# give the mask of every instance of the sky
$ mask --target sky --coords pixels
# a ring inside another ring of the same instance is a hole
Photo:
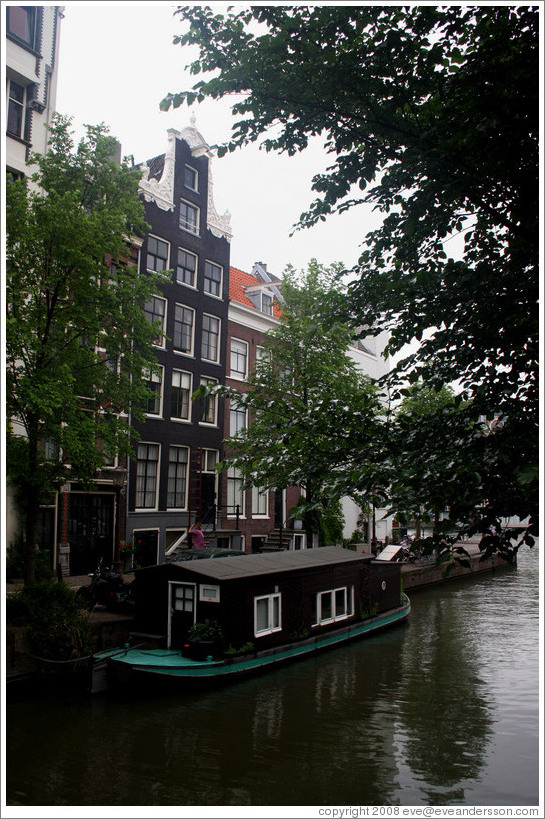
[[[210,146],[220,144],[229,138],[233,121],[229,100],[210,101],[165,112],[159,111],[159,103],[167,93],[188,90],[196,80],[184,67],[197,56],[196,49],[172,44],[173,36],[182,32],[183,27],[179,17],[173,17],[175,5],[159,2],[152,3],[71,2],[67,0],[61,29],[57,99],[57,111],[72,118],[76,140],[84,134],[84,124],[105,123],[121,144],[123,156],[132,155],[137,163],[165,152],[168,128],[181,130],[189,125],[192,113],[196,116],[196,127]],[[312,257],[327,265],[339,261],[349,267],[357,263],[361,242],[366,232],[378,224],[378,217],[363,205],[342,215],[335,215],[313,228],[303,230],[290,237],[294,224],[315,198],[311,188],[312,177],[333,162],[317,139],[309,148],[292,158],[262,151],[253,145],[212,161],[215,206],[219,214],[230,211],[233,234],[231,245],[231,265],[249,272],[256,261],[266,263],[270,272],[280,277],[287,263],[304,270]],[[214,3],[219,12],[224,4]]]

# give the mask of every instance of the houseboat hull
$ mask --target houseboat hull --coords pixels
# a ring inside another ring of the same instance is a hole
[[[112,686],[151,682],[189,683],[196,682],[227,682],[248,675],[270,670],[280,665],[336,647],[401,623],[409,616],[411,606],[409,599],[404,593],[400,606],[377,616],[319,635],[264,651],[238,657],[197,660],[182,656],[181,651],[174,649],[148,649],[141,647],[130,647],[101,652],[94,657],[92,691],[96,692]]]

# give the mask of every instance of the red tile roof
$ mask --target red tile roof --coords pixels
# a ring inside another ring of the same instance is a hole
[[[229,289],[229,299],[249,307],[255,310],[255,306],[246,295],[244,291],[244,287],[262,283],[256,277],[237,268],[230,266]],[[282,312],[280,307],[275,301],[273,305],[273,315],[278,318]]]
[[[251,301],[246,295],[243,288],[246,286],[256,285],[257,279],[250,274],[231,266],[230,268],[229,289],[229,298],[232,300],[250,307],[255,308]]]

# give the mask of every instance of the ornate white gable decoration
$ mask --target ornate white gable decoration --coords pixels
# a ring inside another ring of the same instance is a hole
[[[160,209],[167,211],[173,211],[175,207],[174,196],[175,155],[176,139],[184,139],[190,147],[192,155],[197,157],[206,155],[209,161],[207,207],[207,226],[214,235],[220,238],[225,237],[229,243],[233,235],[230,222],[231,215],[228,209],[223,215],[219,215],[215,207],[213,196],[213,183],[211,169],[211,161],[214,153],[195,126],[196,119],[194,114],[191,118],[191,126],[186,127],[180,132],[175,129],[168,129],[168,143],[165,155],[163,172],[160,179],[149,178],[150,169],[146,162],[140,164],[143,174],[139,187],[146,201],[154,201]]]
[[[165,155],[163,172],[161,178],[158,180],[154,178],[149,179],[149,174],[150,170],[146,161],[139,166],[143,172],[143,176],[140,182],[140,188],[144,195],[144,199],[149,202],[154,201],[160,209],[167,211],[173,211],[175,206],[174,199],[175,143],[176,138],[180,133],[174,129],[169,129],[167,148]]]
[[[224,237],[229,243],[233,235],[230,222],[231,218],[230,210],[226,210],[223,215],[219,215],[216,210],[213,198],[213,183],[211,165],[211,161],[209,161],[208,176],[208,192],[207,215],[207,226],[213,234],[219,238]]]

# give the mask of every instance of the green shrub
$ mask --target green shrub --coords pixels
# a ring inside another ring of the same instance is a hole
[[[7,550],[5,568],[7,581],[24,577],[24,566],[25,544],[23,538],[19,538],[15,541],[10,543]],[[41,550],[36,552],[35,572],[36,582],[48,581],[54,579],[54,573],[51,567],[51,553],[47,550]]]
[[[64,583],[44,582],[25,586],[20,592],[7,599],[6,616],[10,624],[28,627],[30,649],[36,656],[53,660],[65,660],[76,659],[90,653],[90,629],[87,615],[81,608],[73,591]]]

